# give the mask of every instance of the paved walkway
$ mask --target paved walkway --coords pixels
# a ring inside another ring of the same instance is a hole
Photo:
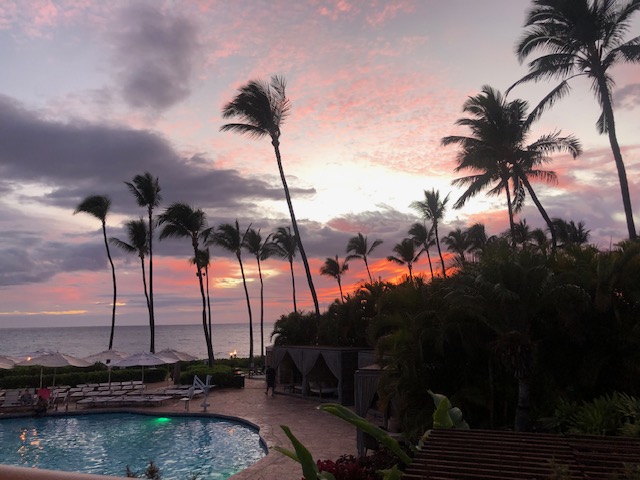
[[[335,459],[344,454],[356,454],[356,429],[348,423],[316,408],[320,402],[277,393],[273,396],[264,394],[266,385],[264,378],[247,378],[243,389],[230,389],[214,390],[209,399],[208,413],[239,417],[260,427],[260,434],[269,448],[269,454],[254,465],[232,477],[233,480],[300,480],[302,473],[300,465],[273,449],[274,445],[294,450],[291,444],[279,425],[288,425],[293,433],[310,451],[314,459]],[[184,404],[173,401],[161,407],[155,408],[152,411],[184,412]],[[192,399],[189,409],[191,413],[202,412],[202,398]]]

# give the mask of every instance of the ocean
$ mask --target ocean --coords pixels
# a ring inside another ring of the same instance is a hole
[[[85,327],[8,328],[0,330],[0,355],[15,356],[42,350],[56,351],[82,358],[108,349],[110,327],[100,326]],[[207,358],[207,352],[202,324],[197,325],[156,325],[155,348],[156,352],[169,348],[189,353],[203,359]],[[249,328],[248,324],[213,324],[212,342],[215,358],[229,358],[230,352],[236,351],[238,357],[249,357]],[[129,353],[149,351],[149,326],[121,326],[115,325],[113,349]],[[260,356],[260,326],[254,323],[254,356]],[[265,339],[265,347],[271,344],[270,336],[273,329],[273,324],[264,324]]]

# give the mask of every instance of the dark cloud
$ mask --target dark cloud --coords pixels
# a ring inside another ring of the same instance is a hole
[[[120,82],[123,99],[132,107],[157,111],[166,109],[187,98],[190,93],[194,67],[199,63],[201,48],[198,39],[198,29],[196,24],[184,17],[163,12],[155,6],[136,3],[121,11],[118,25],[113,32],[115,47],[114,65]]]
[[[614,103],[621,108],[630,110],[636,107],[640,106],[640,83],[627,85],[615,91],[613,95]]]

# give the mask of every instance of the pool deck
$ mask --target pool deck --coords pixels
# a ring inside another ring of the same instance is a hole
[[[321,402],[279,393],[267,396],[264,392],[266,387],[264,376],[245,379],[245,387],[239,390],[235,388],[216,390],[209,396],[208,413],[237,417],[248,421],[259,427],[261,436],[269,448],[269,454],[257,463],[232,477],[233,480],[299,480],[303,477],[300,465],[273,449],[274,445],[294,450],[291,444],[279,425],[287,425],[295,436],[307,447],[315,459],[335,459],[344,454],[356,454],[356,429],[346,422],[316,408]],[[184,404],[173,400],[162,406],[150,409],[155,412],[185,412]],[[202,412],[202,397],[192,399],[189,408],[190,413]]]

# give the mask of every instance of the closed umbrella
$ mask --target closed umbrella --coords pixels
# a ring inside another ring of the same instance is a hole
[[[112,363],[112,367],[126,367],[137,366],[142,367],[142,381],[144,386],[144,366],[155,366],[174,363],[177,361],[168,358],[162,357],[158,355],[146,352],[141,353],[136,353],[116,362]]]
[[[56,368],[68,366],[83,367],[87,367],[91,365],[91,363],[85,360],[66,354],[58,352],[47,352],[39,355],[26,357],[26,359],[16,364],[18,366],[26,366],[37,365],[41,367],[40,376],[40,387],[42,387],[42,376],[44,367],[50,367],[54,368],[54,374],[53,385],[55,385],[55,378]]]

